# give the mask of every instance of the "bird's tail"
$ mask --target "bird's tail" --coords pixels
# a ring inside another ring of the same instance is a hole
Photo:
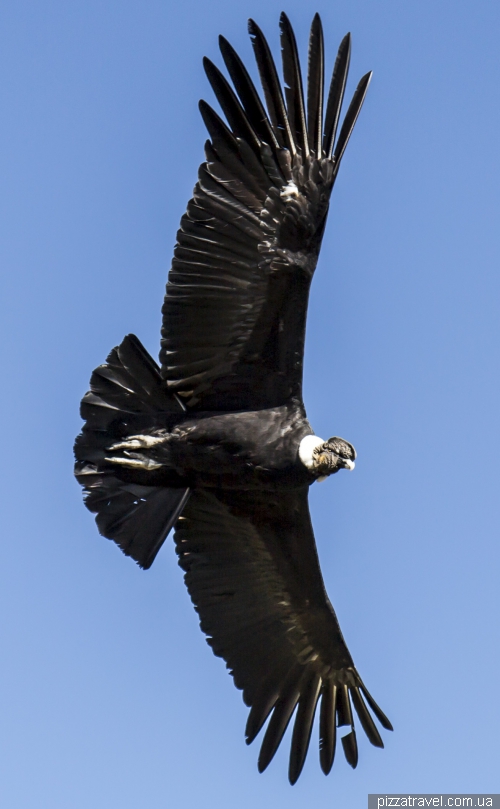
[[[99,532],[104,536],[115,541],[125,553],[135,559],[142,568],[149,568],[170,530],[180,514],[189,496],[189,489],[184,487],[170,488],[160,485],[149,485],[151,475],[144,480],[132,473],[119,469],[106,459],[107,449],[117,441],[173,420],[184,411],[184,407],[176,395],[166,390],[157,365],[135,335],[127,335],[121,344],[110,352],[105,364],[98,367],[92,374],[89,392],[82,398],[81,415],[86,422],[75,444],[75,476],[84,489],[86,507],[95,514]]]

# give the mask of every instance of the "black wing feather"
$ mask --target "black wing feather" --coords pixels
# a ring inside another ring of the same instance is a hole
[[[341,739],[344,752],[347,762],[355,769],[358,762],[358,749],[356,735],[354,728],[353,728],[350,733],[345,736]]]
[[[248,27],[252,42],[270,118],[278,141],[281,146],[286,146],[293,156],[296,152],[296,146],[293,134],[290,126],[274,61],[268,44],[260,28],[253,20],[249,20]]]
[[[253,210],[259,213],[262,209],[265,199],[265,195],[258,183],[242,162],[238,164],[229,166],[220,160],[215,152],[207,162],[207,170],[217,183],[224,185],[228,188],[229,192]]]
[[[226,165],[229,154],[234,159],[239,162],[240,158],[237,139],[218,115],[208,103],[201,99],[198,106],[203,120],[212,140],[212,145],[220,159],[224,160]]]
[[[296,783],[302,771],[309,745],[315,712],[322,685],[322,679],[318,673],[314,672],[310,677],[306,685],[301,691],[292,737],[289,767],[289,780],[292,785]]]
[[[349,691],[346,685],[339,686],[337,697],[337,723],[338,727],[347,726],[352,726],[353,724],[352,710],[350,704]]]
[[[375,746],[383,748],[384,746],[383,742],[370,714],[364,702],[358,687],[351,690],[352,700],[362,726],[371,743]]]
[[[309,146],[306,117],[304,107],[304,99],[301,70],[295,36],[289,20],[286,14],[282,12],[280,19],[281,41],[283,69],[288,118],[293,129],[295,138],[305,157],[309,156]]]
[[[320,716],[320,765],[325,775],[328,775],[331,770],[335,756],[336,742],[336,703],[337,687],[333,681],[327,681],[323,687]]]
[[[335,712],[339,723],[349,725],[352,731],[343,743],[348,761],[353,766],[356,748],[349,694],[362,685],[340,631],[336,617],[324,590],[307,505],[308,492],[307,487],[276,496],[265,492],[221,492],[194,491],[176,527],[175,539],[180,565],[184,569],[186,584],[200,617],[200,624],[215,654],[224,658],[247,705],[251,707],[246,730],[248,744],[254,739],[271,713],[259,756],[259,771],[264,770],[273,758],[297,705],[291,746],[289,776],[292,783],[297,780],[305,760],[317,702],[321,698],[320,757],[324,772],[331,768],[335,746]],[[362,725],[367,727],[370,740],[374,740],[373,730],[363,715]]]
[[[370,707],[381,724],[384,728],[390,731],[393,731],[393,727],[390,721],[382,711],[366,688],[366,686],[361,682],[361,689]]]
[[[263,739],[258,760],[258,770],[262,773],[270,763],[274,756],[280,744],[287,727],[301,695],[301,688],[304,672],[302,671],[296,672],[294,669],[294,678],[283,689],[283,693],[275,704],[272,715]]]
[[[327,157],[331,157],[332,154],[346,86],[350,62],[351,44],[351,38],[349,32],[341,42],[337,56],[332,76],[329,93],[325,118],[324,132],[323,149]]]
[[[321,22],[317,15],[312,23],[309,51],[307,132],[299,61],[293,31],[285,14],[280,21],[288,112],[268,44],[255,22],[248,22],[269,115],[239,57],[223,36],[220,40],[221,51],[236,92],[215,65],[205,59],[207,75],[229,123],[229,128],[205,101],[199,105],[212,141],[206,145],[207,163],[200,168],[199,178],[179,231],[163,309],[161,372],[167,386],[181,396],[190,410],[229,410],[277,406],[301,397],[303,355],[308,295],[322,240],[330,196],[339,163],[366,91],[366,79],[358,88],[343,125],[333,159],[322,155],[322,123],[324,58]],[[339,52],[328,104],[325,139],[333,144],[349,59],[349,40],[344,40]]]
[[[308,93],[307,97],[309,144],[316,157],[320,158],[322,154],[323,104],[324,80],[324,44],[322,27],[319,15],[315,13],[310,32],[308,66]]]
[[[237,53],[224,37],[220,35],[219,40],[220,50],[227,68],[243,106],[253,127],[263,141],[277,150],[280,145],[255,87],[246,69]]]
[[[251,744],[259,733],[276,703],[280,695],[279,677],[273,672],[271,680],[266,682],[261,686],[252,702],[246,725],[245,731],[246,743]]]
[[[241,138],[251,145],[255,150],[259,150],[261,145],[260,140],[252,128],[234,92],[223,75],[215,65],[206,56],[203,61],[204,66],[207,77],[226,117],[234,135]]]
[[[357,87],[343,122],[333,156],[336,166],[337,171],[351,134],[353,130],[365,98],[372,75],[372,71],[362,77]]]

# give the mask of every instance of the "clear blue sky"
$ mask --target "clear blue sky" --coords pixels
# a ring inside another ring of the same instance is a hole
[[[492,0],[364,0],[303,2],[119,0],[11,0],[0,7],[0,150],[2,306],[2,533],[0,575],[0,806],[10,809],[143,809],[364,807],[368,792],[499,791],[500,662],[499,647],[499,278],[500,6]],[[224,666],[204,642],[169,540],[149,573],[142,571],[98,534],[72,475],[72,442],[81,425],[77,409],[92,369],[131,330],[157,356],[163,291],[179,221],[195,181],[205,135],[196,102],[212,96],[200,62],[205,53],[220,64],[216,37],[222,32],[250,63],[246,18],[253,15],[277,51],[279,11],[289,13],[303,52],[313,12],[322,13],[330,66],[345,31],[354,34],[350,92],[361,75],[373,68],[374,80],[340,172],[312,294],[307,335],[305,401],[316,434],[346,436],[358,449],[357,470],[313,487],[312,512],[324,576],[351,651],[364,680],[396,727],[381,752],[361,738],[359,768],[352,772],[340,754],[328,779],[319,771],[316,730],[302,779],[292,789],[286,781],[287,742],[263,777],[256,772],[257,745],[244,746],[245,707]]]

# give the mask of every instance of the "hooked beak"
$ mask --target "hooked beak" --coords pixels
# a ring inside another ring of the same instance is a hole
[[[321,452],[317,459],[318,466],[322,467],[322,466],[329,470],[328,475],[336,472],[343,468],[352,471],[355,467],[355,462],[352,460],[343,458],[338,455],[334,455],[335,461],[335,468],[332,468],[332,456]]]

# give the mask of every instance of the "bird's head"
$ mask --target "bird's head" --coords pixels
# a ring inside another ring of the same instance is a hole
[[[356,452],[353,446],[342,438],[334,436],[326,441],[314,435],[310,435],[302,439],[299,448],[299,457],[303,464],[316,475],[319,482],[328,476],[337,472],[341,469],[353,470],[355,466]]]

